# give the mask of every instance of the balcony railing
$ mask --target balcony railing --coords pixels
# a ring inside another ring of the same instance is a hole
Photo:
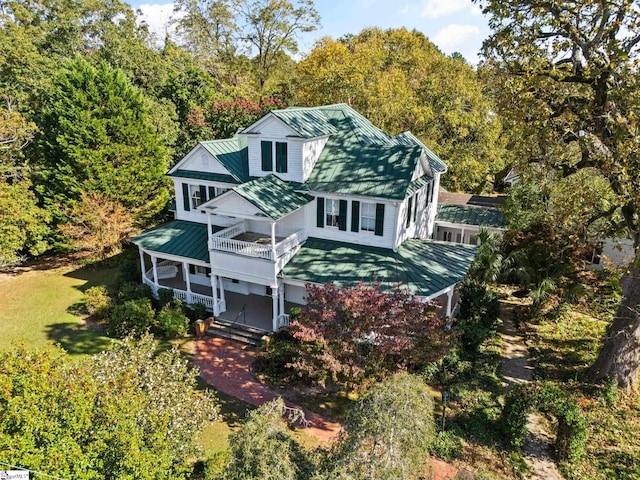
[[[247,232],[244,222],[240,222],[216,233],[211,236],[209,240],[209,246],[211,250],[216,250],[274,261],[291,251],[306,241],[307,237],[305,230],[300,230],[290,235],[275,245],[275,251],[271,245],[233,239]]]

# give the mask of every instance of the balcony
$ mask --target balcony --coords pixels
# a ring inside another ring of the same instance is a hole
[[[275,262],[287,257],[306,241],[307,237],[305,230],[299,230],[286,237],[275,237],[275,247],[273,246],[271,236],[246,230],[244,222],[240,222],[217,232],[210,236],[209,241],[209,249],[219,251],[236,254],[244,256],[263,259]]]

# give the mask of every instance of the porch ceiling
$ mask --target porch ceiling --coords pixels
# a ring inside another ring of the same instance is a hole
[[[306,243],[281,272],[282,278],[321,284],[333,282],[339,285],[354,285],[361,281],[368,283],[380,281],[384,289],[391,289],[398,283],[407,288],[414,295],[429,297],[463,280],[475,256],[477,248],[473,246],[413,239],[405,241],[395,253],[389,249],[357,245],[314,238],[309,238]]]
[[[207,242],[208,238],[207,233],[207,225],[199,223],[179,220],[176,220],[160,226],[146,231],[130,240],[132,242],[145,250],[177,256],[197,260],[202,262],[209,263],[209,255]]]

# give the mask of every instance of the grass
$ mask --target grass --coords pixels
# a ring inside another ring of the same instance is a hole
[[[99,328],[86,323],[82,317],[74,313],[87,288],[98,285],[110,285],[116,280],[117,268],[98,268],[90,266],[75,266],[71,265],[47,269],[33,269],[20,274],[9,276],[5,275],[0,280],[0,296],[3,300],[0,310],[0,350],[6,350],[20,342],[34,348],[40,348],[53,343],[59,343],[71,356],[80,357],[97,353],[107,347],[110,341]]]
[[[561,465],[562,471],[568,480],[640,479],[640,411],[640,393],[624,396],[610,386],[595,386],[581,382],[587,367],[595,360],[609,319],[601,320],[588,315],[589,312],[580,312],[569,309],[564,315],[541,319],[537,324],[529,325],[529,342],[536,361],[536,372],[539,377],[557,382],[573,390],[583,408],[589,431],[586,447],[586,454],[582,459]]]

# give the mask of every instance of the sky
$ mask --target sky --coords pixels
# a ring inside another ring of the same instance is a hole
[[[471,64],[477,64],[479,59],[478,55],[483,41],[489,34],[486,17],[482,15],[480,8],[469,0],[315,0],[314,4],[321,17],[321,27],[317,30],[299,37],[299,44],[302,54],[311,51],[316,40],[324,36],[338,38],[348,33],[357,34],[364,28],[374,26],[384,29],[404,27],[421,31],[446,54],[460,52]],[[163,38],[173,9],[172,2],[160,0],[154,3],[143,0],[131,0],[129,4],[143,12],[144,19],[159,38]]]

